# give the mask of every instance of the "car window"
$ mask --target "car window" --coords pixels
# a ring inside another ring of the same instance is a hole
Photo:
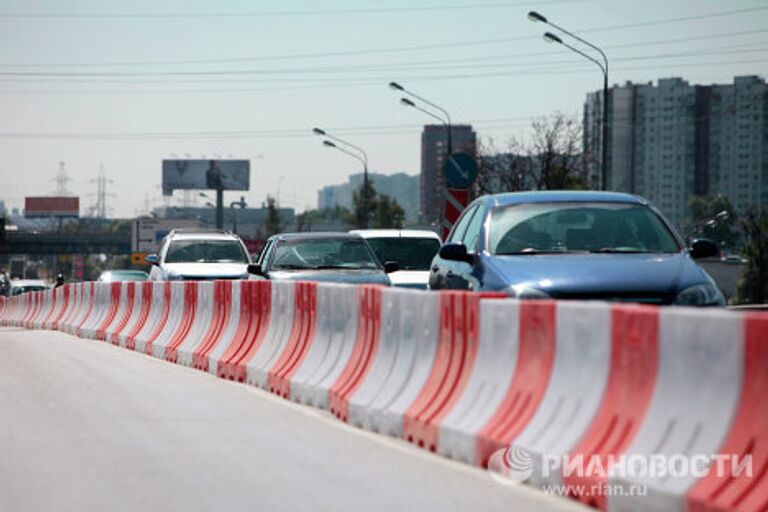
[[[603,202],[586,202],[562,203],[530,203],[506,206],[493,212],[491,222],[490,251],[495,254],[512,254],[546,252],[622,252],[626,253],[649,252],[677,252],[682,249],[672,234],[656,213],[645,205]]]
[[[382,237],[366,239],[381,263],[389,261],[394,261],[398,263],[401,270],[429,270],[432,260],[440,248],[440,242],[434,238],[412,237]]]
[[[471,221],[474,214],[478,209],[479,205],[474,205],[465,211],[455,225],[453,230],[449,238],[449,241],[454,242],[460,242],[463,240],[463,236],[466,230],[467,226]]]
[[[463,234],[462,241],[468,250],[475,251],[481,230],[483,221],[485,217],[485,210],[478,207],[468,225],[464,235]]]
[[[165,263],[248,263],[248,258],[241,244],[236,240],[175,240],[170,243],[165,259]]]
[[[341,268],[352,269],[376,269],[381,267],[366,242],[361,238],[318,238],[316,239],[297,239],[281,240],[275,244],[271,261],[271,269],[277,270],[302,269]]]
[[[266,244],[263,248],[259,255],[258,262],[259,265],[264,266],[267,260],[268,254],[270,250],[274,244],[274,240],[268,240]]]

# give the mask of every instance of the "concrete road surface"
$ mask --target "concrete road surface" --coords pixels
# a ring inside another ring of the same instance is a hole
[[[344,425],[323,412],[288,402],[249,386],[223,381],[207,374],[168,363],[116,347],[55,332],[0,328],[0,511],[238,510],[269,511],[379,510],[383,511],[470,510],[584,510],[573,502],[521,486],[497,484],[481,470],[452,462],[398,441]]]

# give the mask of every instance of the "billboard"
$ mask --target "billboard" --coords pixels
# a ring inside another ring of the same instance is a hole
[[[164,195],[171,195],[174,190],[192,189],[197,190],[214,189],[249,191],[250,171],[250,160],[201,160],[187,159],[185,160],[162,160],[162,186]]]
[[[60,197],[54,196],[44,197],[25,197],[24,217],[29,218],[71,217],[75,218],[79,217],[79,197]]]

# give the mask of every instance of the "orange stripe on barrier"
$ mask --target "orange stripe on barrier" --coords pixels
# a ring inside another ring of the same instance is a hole
[[[314,337],[316,326],[317,302],[317,283],[313,282],[296,283],[295,293],[296,313],[290,338],[280,357],[268,372],[268,390],[285,398],[289,398],[290,392],[290,376],[294,373],[306,354],[308,348]]]
[[[353,351],[343,371],[329,391],[328,398],[329,411],[343,421],[348,421],[348,401],[353,392],[359,387],[370,367],[379,342],[381,316],[381,287],[372,285],[358,287],[359,313],[358,331]]]
[[[745,336],[744,369],[741,399],[730,432],[718,453],[725,456],[722,466],[718,472],[716,463],[710,466],[710,472],[695,485],[688,494],[688,507],[691,512],[700,512],[718,510],[736,510],[746,512],[761,512],[768,509],[768,314],[747,314],[745,318]],[[743,471],[739,475],[733,459],[734,455],[744,462],[747,456],[751,456],[751,475]]]
[[[551,376],[555,353],[556,323],[556,306],[554,301],[529,301],[520,303],[519,340],[518,358],[513,378],[505,397],[495,414],[478,435],[477,444],[477,465],[486,466],[492,453],[509,445],[522,431],[534,415],[544,395]]]
[[[602,468],[610,468],[609,457],[615,457],[624,452],[633,439],[643,420],[652,396],[656,380],[659,353],[658,340],[658,311],[656,307],[638,306],[612,306],[612,342],[611,367],[603,401],[592,423],[582,439],[569,455],[571,460],[581,456],[584,461],[599,461]],[[564,482],[574,489],[584,490],[570,496],[574,499],[604,510],[606,503],[606,475],[599,472],[588,474],[565,475]]]

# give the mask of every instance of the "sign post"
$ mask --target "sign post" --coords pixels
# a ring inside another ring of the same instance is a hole
[[[479,171],[476,160],[471,154],[464,152],[458,152],[449,156],[443,167],[443,173],[447,186],[442,225],[442,237],[446,240],[454,224],[468,204],[469,200],[469,189],[476,179]]]

